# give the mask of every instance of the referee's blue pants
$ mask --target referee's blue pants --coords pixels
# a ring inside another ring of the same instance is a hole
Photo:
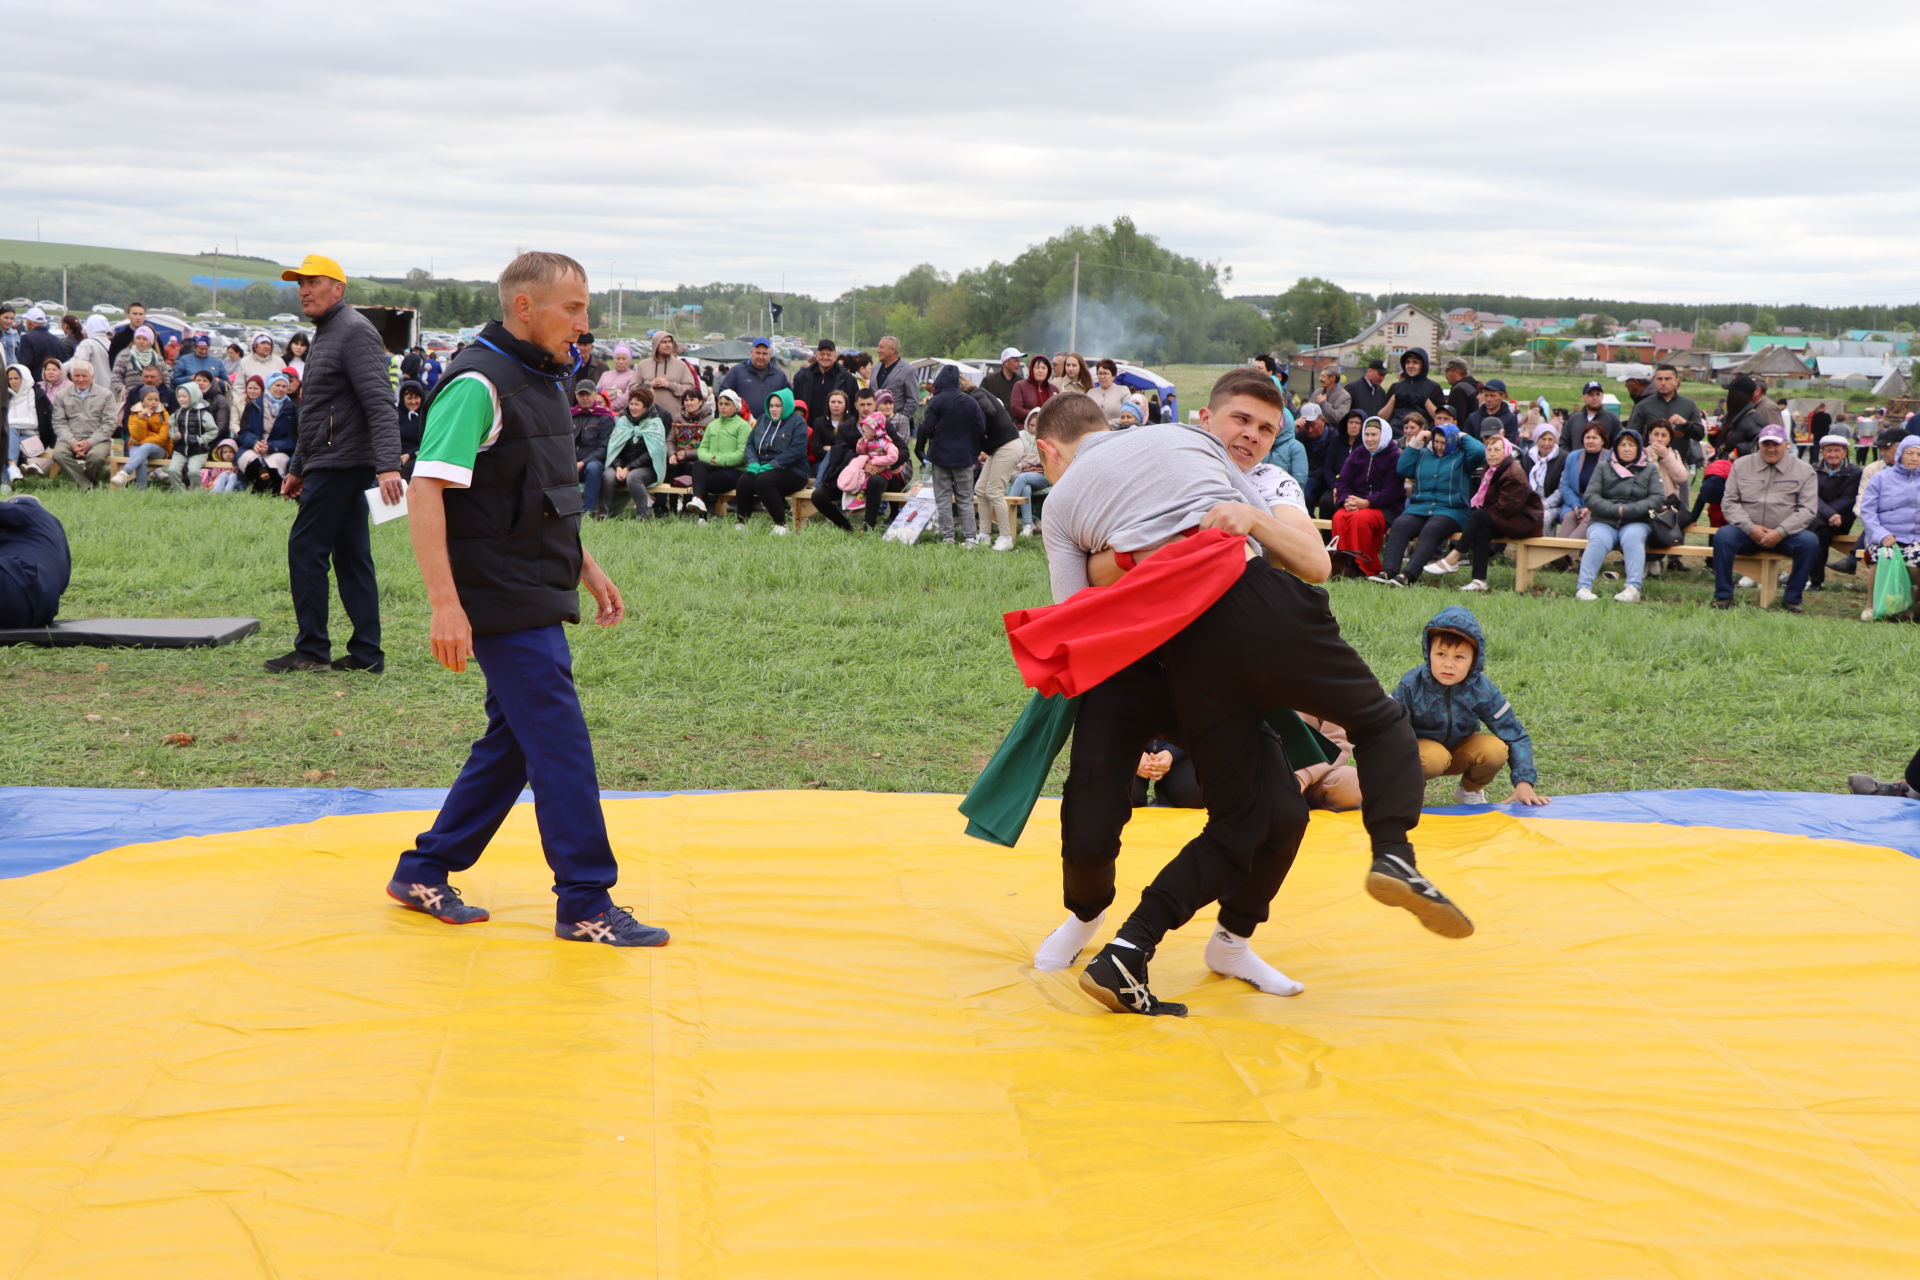
[[[525,787],[531,786],[543,851],[554,872],[558,922],[571,923],[597,915],[609,908],[617,871],[602,812],[591,743],[573,679],[570,652],[561,623],[514,632],[473,637],[474,655],[486,679],[487,732],[475,743],[434,824],[399,861],[394,878],[406,883],[439,884],[476,863]]]

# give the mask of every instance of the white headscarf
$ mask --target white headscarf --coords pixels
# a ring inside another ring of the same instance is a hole
[[[37,434],[38,426],[38,414],[31,371],[25,364],[15,363],[7,366],[8,372],[18,372],[20,380],[20,389],[9,391],[6,412],[7,427],[18,429],[32,428]]]

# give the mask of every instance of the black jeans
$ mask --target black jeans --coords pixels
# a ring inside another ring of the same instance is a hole
[[[742,522],[748,519],[758,507],[765,507],[776,525],[785,526],[788,520],[788,508],[785,498],[805,487],[808,478],[802,473],[782,468],[777,468],[763,472],[744,472],[736,483],[735,513]]]
[[[383,662],[378,591],[370,544],[369,521],[365,492],[376,484],[371,466],[347,469],[310,471],[304,475],[295,518],[288,538],[288,564],[292,599],[297,623],[296,652],[319,661],[330,660],[328,567],[330,562],[340,597],[353,629],[347,648],[348,656],[370,664]]]
[[[1287,768],[1283,753],[1267,747],[1264,720],[1267,710],[1285,708],[1335,721],[1348,729],[1361,779],[1363,821],[1375,853],[1414,859],[1407,835],[1419,822],[1425,787],[1418,749],[1405,708],[1386,694],[1368,666],[1342,637],[1325,592],[1255,559],[1232,589],[1159,651],[1185,741],[1208,802],[1207,826],[1158,874],[1119,936],[1147,950],[1206,903],[1250,878],[1254,852],[1273,831],[1306,819],[1306,807],[1295,785],[1275,785],[1275,770]],[[1285,661],[1271,659],[1275,645],[1284,646]]]
[[[691,465],[692,494],[703,501],[711,513],[715,494],[735,491],[743,473],[740,469],[715,466],[696,459]]]
[[[1809,578],[1810,585],[1823,587],[1826,576],[1828,559],[1834,538],[1839,535],[1851,532],[1854,524],[1853,516],[1846,517],[1840,526],[1831,525],[1816,516],[1815,522],[1810,528],[1820,543],[1820,552],[1812,567]]]
[[[1464,540],[1470,552],[1472,580],[1485,581],[1490,563],[1492,546],[1497,539],[1491,517],[1484,508],[1472,508],[1469,513],[1464,533]]]
[[[835,475],[831,466],[828,466],[826,480],[815,484],[812,499],[815,510],[840,529],[851,532],[854,527],[843,509],[844,496],[837,486]]]
[[[1425,516],[1403,513],[1391,523],[1383,554],[1383,572],[1390,577],[1403,573],[1403,562],[1410,571],[1408,577],[1417,577],[1427,564],[1437,557],[1443,544],[1460,531],[1460,527],[1451,517],[1439,515]],[[1407,561],[1407,549],[1409,541],[1413,542],[1413,556]]]
[[[1157,659],[1150,656],[1117,673],[1082,696],[1073,734],[1061,808],[1064,905],[1078,918],[1090,922],[1111,904],[1115,896],[1115,868],[1123,831],[1132,813],[1135,776],[1143,748],[1153,737],[1179,736],[1168,680]],[[1268,907],[1293,862],[1310,816],[1277,739],[1267,732],[1262,757],[1263,776],[1271,787],[1293,797],[1274,806],[1276,825],[1253,852],[1244,875],[1221,896],[1220,924],[1242,937],[1249,936],[1268,916]]]

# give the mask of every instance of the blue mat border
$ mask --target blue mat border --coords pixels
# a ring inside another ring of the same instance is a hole
[[[304,823],[332,816],[439,809],[445,789],[228,788],[191,790],[48,788],[0,788],[0,879],[30,874],[74,863],[101,851],[125,845]],[[1548,807],[1495,806],[1495,810],[1522,819],[1566,819],[1729,828],[1833,839],[1896,849],[1920,859],[1920,801],[1812,793],[1695,789],[1558,796]],[[724,789],[677,791],[606,791],[606,799],[725,794]],[[1484,808],[1447,807],[1428,810],[1438,814],[1486,813]]]

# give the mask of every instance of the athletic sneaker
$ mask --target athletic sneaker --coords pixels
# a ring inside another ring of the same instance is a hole
[[[1383,572],[1368,576],[1366,580],[1370,582],[1383,585],[1395,585],[1392,578],[1383,571]]]
[[[567,940],[598,943],[618,947],[656,947],[666,945],[670,936],[667,930],[643,924],[636,920],[628,908],[614,906],[589,919],[555,926],[556,936]]]
[[[1459,590],[1466,592],[1488,592],[1490,589],[1488,585],[1484,580],[1478,579],[1472,579]]]
[[[1484,806],[1488,804],[1485,789],[1473,790],[1465,788],[1464,783],[1456,786],[1453,803],[1460,806]]]
[[[1903,780],[1887,782],[1878,780],[1871,775],[1862,773],[1849,774],[1848,783],[1850,791],[1854,795],[1886,796],[1912,799],[1916,798],[1914,793]]]
[[[428,914],[445,923],[458,925],[486,921],[491,917],[486,909],[464,903],[458,890],[446,884],[412,884],[394,880],[388,884],[386,891],[391,898],[411,910]]]
[[[708,504],[701,498],[696,495],[687,499],[685,506],[690,509],[705,514],[708,510]]]
[[[134,479],[133,472],[123,469],[110,476],[110,484],[117,488],[123,488]]]
[[[1756,581],[1746,575],[1742,575],[1736,582],[1736,586],[1740,588],[1753,588],[1758,585]]]
[[[787,536],[790,532],[789,526],[782,524],[775,524],[772,529],[772,534],[776,536]]]
[[[1639,603],[1641,599],[1641,591],[1630,584],[1614,595],[1614,600],[1623,603]]]
[[[1575,599],[1582,601],[1589,602],[1598,600],[1599,596],[1589,588],[1585,587],[1581,587],[1576,592]]]
[[[1148,989],[1148,964],[1152,953],[1110,942],[1080,973],[1079,984],[1086,993],[1113,1012],[1160,1016],[1185,1017],[1188,1011],[1186,1005],[1158,1000]]]
[[[1381,855],[1374,859],[1366,883],[1367,893],[1385,905],[1402,907],[1410,911],[1431,931],[1448,938],[1464,938],[1472,935],[1474,927],[1464,913],[1419,872],[1411,860],[1397,855]]]
[[[1003,534],[993,542],[992,549],[997,552],[1011,552],[1014,548],[1014,542],[1012,537]]]
[[[1034,529],[1032,525],[1022,525],[1018,534],[1022,538],[1026,538],[1034,536]]]

